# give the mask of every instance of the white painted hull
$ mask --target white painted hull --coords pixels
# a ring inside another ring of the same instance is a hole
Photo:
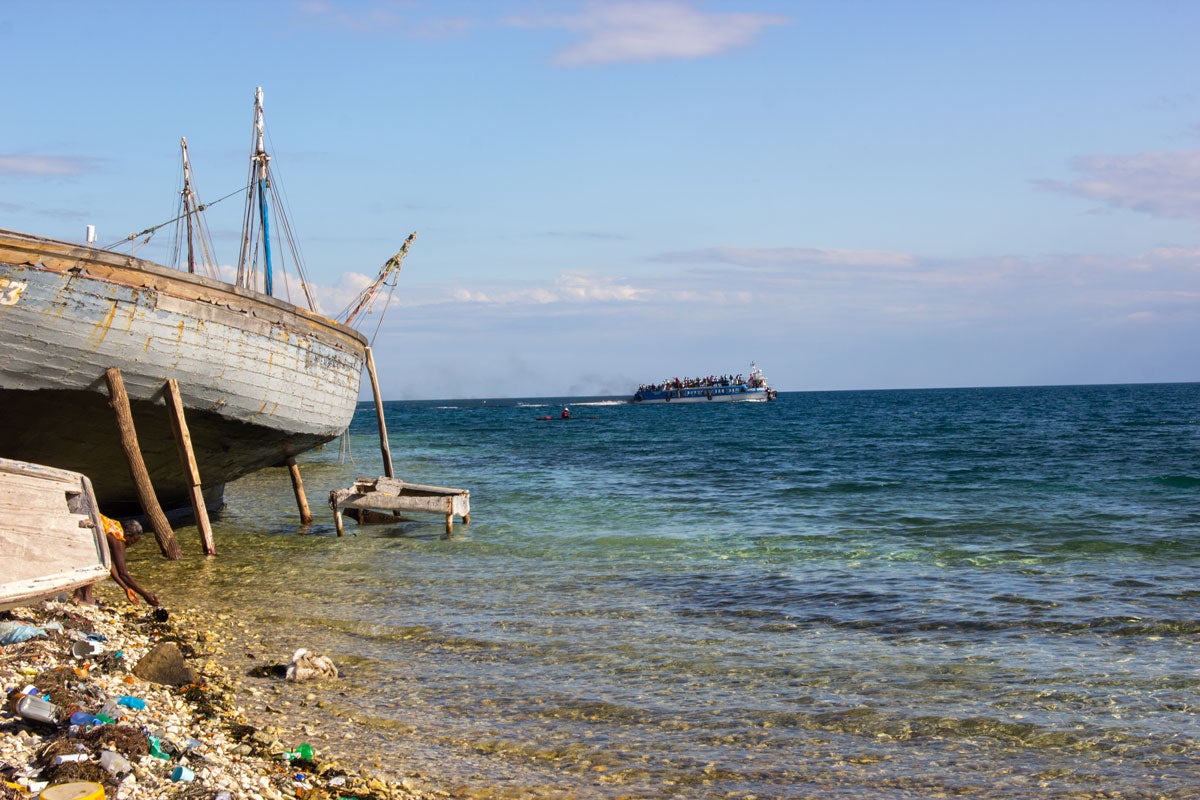
[[[100,581],[109,576],[109,554],[91,485],[85,476],[73,472],[0,458],[0,610],[16,607]]]
[[[63,467],[90,475],[103,508],[118,513],[138,513],[136,494],[121,458],[103,376],[108,367],[120,368],[132,404],[140,443],[163,507],[186,507],[189,499],[161,390],[170,377],[179,383],[204,485],[217,486],[327,442],[345,431],[356,407],[366,342],[356,331],[268,296],[116,253],[0,230],[0,400],[6,412],[0,420],[0,456]]]

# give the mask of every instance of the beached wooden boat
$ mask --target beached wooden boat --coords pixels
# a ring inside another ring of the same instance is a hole
[[[102,508],[110,517],[143,513],[120,446],[104,378],[107,368],[120,368],[130,400],[141,450],[160,503],[166,510],[190,506],[190,487],[181,466],[162,389],[169,378],[178,382],[208,506],[219,505],[223,484],[256,470],[275,465],[335,438],[345,431],[355,410],[367,343],[362,334],[332,319],[271,296],[271,254],[265,234],[243,237],[250,246],[262,245],[262,259],[244,249],[236,283],[232,284],[103,249],[0,229],[0,451],[0,456],[73,470],[90,476]],[[257,150],[251,159],[247,222],[260,221],[260,232],[267,229],[266,195],[268,158],[262,148],[261,89],[256,95]]]
[[[12,608],[103,580],[109,576],[109,555],[96,501],[88,477],[74,472],[0,458],[0,610]]]

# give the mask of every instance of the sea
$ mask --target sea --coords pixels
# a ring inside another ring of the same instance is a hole
[[[435,777],[453,796],[609,798],[1179,798],[1200,796],[1200,383],[1176,384],[780,393],[776,402],[636,405],[613,398],[549,398],[387,402],[384,416],[396,476],[410,482],[470,489],[471,521],[447,534],[442,517],[417,514],[383,524],[349,526],[339,539],[326,500],[329,491],[384,472],[374,405],[361,404],[346,437],[302,458],[300,467],[316,522],[301,526],[286,469],[264,470],[227,487],[227,508],[213,519],[219,556],[167,564],[154,551],[137,554],[133,570],[169,604],[202,604],[249,625],[284,663],[300,645],[330,656],[344,672],[327,701],[308,711],[338,717],[361,755],[386,771]],[[187,547],[194,527],[176,531]]]

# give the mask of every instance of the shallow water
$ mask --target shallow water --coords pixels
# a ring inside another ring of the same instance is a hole
[[[170,565],[143,551],[136,562],[153,586],[179,604],[204,602],[244,619],[281,661],[298,645],[329,653],[347,673],[335,713],[355,726],[357,743],[387,767],[438,775],[462,791],[559,792],[575,797],[1070,797],[1186,797],[1200,787],[1197,657],[1200,637],[1200,384],[1176,385],[781,394],[777,403],[650,406],[573,399],[571,423],[533,419],[558,411],[560,400],[389,403],[387,419],[396,474],[411,481],[470,488],[473,522],[447,539],[436,517],[348,529],[356,535],[337,539],[323,497],[361,475],[381,475],[373,409],[362,406],[347,440],[352,462],[335,445],[306,457],[301,466],[317,523],[300,529],[285,470],[267,470],[228,488],[228,509],[215,520],[219,558]]]

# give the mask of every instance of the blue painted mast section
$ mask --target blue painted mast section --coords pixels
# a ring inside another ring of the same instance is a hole
[[[259,247],[258,236],[262,236],[263,277],[261,292],[274,297],[274,268],[277,260],[284,280],[281,282],[281,294],[286,295],[291,292],[286,271],[294,268],[309,309],[316,312],[316,305],[309,289],[289,221],[283,212],[285,207],[270,172],[271,157],[266,151],[262,87],[255,89],[255,108],[249,169],[245,190],[242,245],[239,257],[236,285],[260,292],[257,275]],[[273,254],[270,199],[267,195],[273,195],[275,202],[275,227],[285,248]]]
[[[273,297],[273,267],[270,235],[268,194],[271,189],[269,166],[270,157],[266,152],[264,142],[263,101],[262,88],[257,87],[255,93],[253,140],[243,221],[243,233],[236,280],[236,285],[253,290],[258,290],[255,269],[257,247],[256,234],[261,233],[264,259],[264,272],[263,291]]]
[[[260,87],[256,89],[255,124],[257,141],[255,157],[258,167],[258,179],[257,186],[258,202],[263,241],[264,263],[264,289],[266,294],[273,296],[273,275],[270,243],[269,212],[267,200],[269,185],[268,169],[269,157],[265,151],[263,118],[262,91]]]
[[[265,264],[264,275],[264,283],[265,293],[273,296],[273,285],[272,264],[270,244],[269,216],[266,195],[266,178],[260,178],[258,190],[260,216],[263,234],[263,244]]]

